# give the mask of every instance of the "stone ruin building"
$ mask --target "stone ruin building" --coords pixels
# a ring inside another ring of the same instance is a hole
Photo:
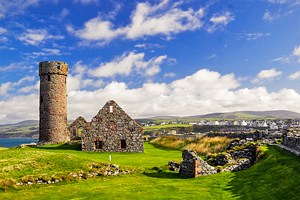
[[[83,151],[110,152],[144,152],[144,142],[142,134],[142,127],[136,122],[127,114],[123,110],[115,101],[112,100],[107,102],[104,106],[92,120],[91,122],[87,122],[84,118],[80,117],[75,120],[68,128],[70,135],[71,139],[76,140],[81,138]]]
[[[40,112],[39,127],[39,144],[51,144],[55,143],[66,142],[69,140],[67,128],[67,105],[66,84],[66,80],[68,73],[68,64],[64,62],[55,61],[49,62],[50,61],[39,62],[40,89],[40,104],[39,108]]]
[[[88,124],[84,118],[80,116],[80,117],[77,118],[73,123],[69,125],[68,129],[70,138],[70,140],[81,140],[82,132],[87,126]]]
[[[87,122],[84,118],[80,117],[73,122],[68,128],[67,125],[67,106],[66,83],[68,72],[68,63],[57,61],[44,61],[39,63],[40,89],[40,104],[39,108],[40,112],[39,129],[39,145],[45,144],[64,143],[70,140],[81,140],[82,144],[82,150],[86,151],[109,152],[144,152],[142,131],[142,127],[128,115],[113,101],[108,101],[105,105],[92,120],[91,122]]]

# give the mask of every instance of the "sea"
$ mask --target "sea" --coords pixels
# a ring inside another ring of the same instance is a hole
[[[0,138],[0,147],[4,147],[8,148],[18,146],[22,144],[26,144],[34,142],[38,142],[38,140],[37,139],[29,138]]]

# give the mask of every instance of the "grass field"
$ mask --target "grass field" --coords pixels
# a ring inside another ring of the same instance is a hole
[[[156,130],[169,128],[173,128],[186,127],[190,127],[193,125],[187,124],[164,124],[166,125],[161,125],[149,126],[145,126],[143,127],[144,131]]]
[[[111,153],[113,160],[112,162],[117,164],[142,169],[143,173],[137,173],[126,175],[110,177],[102,177],[85,180],[74,181],[69,183],[65,182],[49,185],[38,185],[24,186],[13,188],[0,192],[0,199],[109,199],[214,199],[212,200],[222,199],[299,199],[300,183],[300,158],[290,153],[273,146],[266,147],[265,157],[252,167],[244,171],[233,173],[229,172],[191,179],[187,179],[181,176],[177,173],[166,170],[160,172],[150,169],[156,166],[159,167],[164,165],[170,160],[181,160],[181,151],[165,150],[154,148],[152,145],[145,143],[145,154],[135,154],[131,153],[125,154]],[[9,155],[2,157],[0,161],[17,156],[13,154],[34,153],[48,153],[59,156],[71,155],[75,158],[74,162],[84,159],[91,160],[98,162],[107,162],[109,153],[88,153],[79,151],[68,146],[50,146],[41,148],[13,149],[1,151],[1,154],[9,151]],[[22,155],[17,155],[18,159]]]

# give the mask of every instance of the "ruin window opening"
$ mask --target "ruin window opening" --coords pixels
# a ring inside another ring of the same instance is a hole
[[[48,81],[51,81],[51,77],[52,76],[48,75]]]
[[[125,139],[121,139],[121,148],[126,148],[126,140]]]
[[[57,64],[57,69],[60,70],[60,64]]]
[[[114,112],[113,111],[113,106],[109,106],[110,113]]]
[[[74,129],[73,132],[73,136],[76,137],[77,133],[76,129]]]
[[[83,127],[79,127],[77,130],[77,137],[81,137],[82,133],[82,131],[85,129]]]
[[[103,149],[103,141],[99,140],[96,140],[95,143],[95,148],[98,149]]]
[[[43,98],[44,97],[40,96],[40,103],[43,103]]]

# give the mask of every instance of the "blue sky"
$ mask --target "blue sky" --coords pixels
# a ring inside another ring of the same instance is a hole
[[[187,0],[183,1],[163,0],[144,1],[88,0],[11,0],[0,2],[0,124],[15,122],[28,119],[38,119],[39,90],[38,63],[45,60],[59,60],[69,63],[68,90],[68,119],[76,119],[80,114],[89,121],[108,100],[113,99],[134,118],[167,115],[184,116],[220,112],[247,110],[271,110],[282,109],[300,112],[300,0],[230,0],[226,1],[216,0]]]

